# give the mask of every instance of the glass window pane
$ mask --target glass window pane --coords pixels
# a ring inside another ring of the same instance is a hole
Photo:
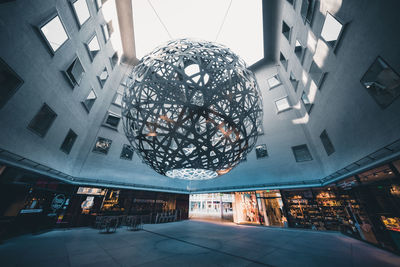
[[[129,145],[124,144],[123,147],[123,148],[121,152],[120,158],[123,159],[132,160],[133,154],[133,147]]]
[[[59,17],[57,16],[56,16],[40,28],[41,31],[45,37],[53,52],[57,51],[62,44],[69,39],[66,32]]]
[[[95,34],[92,39],[88,42],[87,47],[91,58],[93,61],[93,59],[97,54],[100,50],[100,47],[97,36]]]
[[[102,30],[104,35],[105,41],[106,43],[109,38],[110,37],[107,25],[105,24],[103,25],[102,26]]]
[[[60,149],[67,154],[69,154],[72,148],[74,143],[77,138],[77,134],[73,131],[70,129],[61,146]]]
[[[0,59],[0,86],[1,84],[0,93],[0,108],[2,108],[6,103],[23,83],[23,80],[9,67],[7,63]]]
[[[30,129],[37,134],[42,137],[44,137],[54,121],[56,119],[57,115],[47,104],[44,104],[39,111],[31,121],[28,126],[29,130]]]
[[[341,32],[343,25],[337,20],[329,13],[327,13],[323,27],[321,32],[321,36],[329,45],[333,47],[335,46]]]
[[[313,159],[308,149],[307,145],[303,144],[305,145],[301,145],[292,147],[292,149],[296,162],[301,162],[313,160]]]
[[[95,152],[97,152],[103,154],[107,154],[109,150],[112,143],[112,140],[101,137],[98,137],[94,147],[92,151]]]
[[[279,100],[275,101],[275,102],[278,112],[286,110],[290,108],[290,105],[287,97],[283,98]]]
[[[94,104],[94,103],[97,98],[97,97],[94,90],[92,88],[89,94],[85,100],[84,99],[83,103],[87,111],[89,112]]]
[[[78,0],[74,2],[73,5],[78,21],[81,26],[90,18],[90,13],[87,4],[86,0]]]
[[[267,80],[268,83],[270,88],[271,89],[275,87],[280,85],[281,83],[279,77],[276,75],[272,77]]]
[[[258,159],[266,157],[268,157],[268,153],[266,144],[264,144],[256,146],[256,158]]]
[[[75,59],[71,65],[70,65],[66,71],[66,74],[70,81],[73,86],[79,84],[82,78],[84,70],[79,58],[75,58]]]
[[[98,77],[99,80],[102,87],[103,87],[106,82],[108,78],[108,72],[106,68],[105,67]]]

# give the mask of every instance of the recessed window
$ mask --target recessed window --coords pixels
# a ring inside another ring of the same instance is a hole
[[[372,64],[362,78],[361,82],[368,92],[375,100],[381,108],[385,108],[389,106],[400,94],[400,76],[379,56]]]
[[[121,93],[117,92],[115,95],[113,100],[112,103],[117,106],[121,107],[122,105],[123,95]]]
[[[285,70],[287,70],[288,66],[288,61],[285,56],[281,53],[280,54],[280,61]]]
[[[290,74],[290,78],[289,79],[293,87],[295,92],[297,91],[297,89],[299,82],[294,75],[292,71]]]
[[[268,153],[266,144],[264,144],[256,146],[256,158],[258,159],[268,157]]]
[[[291,26],[290,28],[285,21],[282,21],[282,33],[286,38],[289,42],[290,43],[291,30]]]
[[[98,79],[101,85],[101,87],[103,87],[107,80],[109,75],[108,74],[107,68],[104,68],[103,70],[98,77]]]
[[[304,22],[310,24],[311,24],[312,21],[315,4],[315,0],[302,0],[301,12],[300,12]]]
[[[70,0],[72,4],[75,15],[80,26],[81,26],[90,18],[90,14],[88,6],[86,0]]]
[[[292,147],[292,149],[296,162],[302,162],[314,160],[313,159],[310,153],[306,144],[301,145]]]
[[[288,3],[294,6],[295,2],[295,0],[287,0]]]
[[[77,138],[77,134],[73,131],[70,129],[65,138],[60,148],[61,150],[67,154],[69,154]]]
[[[50,128],[57,116],[57,115],[45,102],[39,111],[31,121],[27,127],[35,133],[42,137],[44,137]]]
[[[95,0],[96,8],[98,10],[100,10],[103,4],[106,0]]]
[[[69,66],[65,72],[66,75],[69,81],[73,87],[79,84],[82,78],[84,71],[83,67],[78,57],[77,56]]]
[[[92,151],[95,152],[103,154],[107,154],[111,146],[112,142],[112,140],[101,137],[98,137],[94,147]]]
[[[288,110],[291,108],[288,98],[289,97],[285,97],[275,101],[275,103],[277,110],[278,113],[281,112]]]
[[[118,64],[119,56],[118,58],[118,54],[116,51],[110,59],[111,67],[113,68]]]
[[[320,137],[322,143],[328,156],[335,152],[335,150],[331,141],[325,129],[321,134]]]
[[[0,110],[6,103],[14,94],[23,83],[23,80],[12,70],[10,66],[0,58],[0,86],[1,84],[0,93]]]
[[[44,38],[49,47],[53,53],[57,51],[68,39],[68,36],[64,26],[61,21],[59,16],[56,14],[55,16],[51,17],[52,18],[39,27],[40,32]]]
[[[268,79],[267,81],[270,88],[270,90],[280,85],[281,85],[281,83],[280,79],[278,75],[274,75],[274,76]]]
[[[114,30],[112,22],[112,20],[110,20],[110,21],[106,23],[109,35],[110,36],[113,34]]]
[[[258,135],[263,135],[264,133],[263,123],[259,121],[257,123],[257,129]]]
[[[106,24],[105,24],[101,26],[102,28],[102,30],[105,41],[106,42],[108,41],[110,37],[110,32],[109,34],[108,28]]]
[[[299,40],[296,40],[294,52],[296,56],[299,60],[301,62],[302,62],[304,55],[305,50],[303,45],[301,44]]]
[[[121,119],[121,116],[111,112],[107,112],[106,116],[104,120],[103,125],[111,128],[115,130],[119,129],[118,128],[119,123]]]
[[[326,42],[329,45],[333,48],[335,48],[339,40],[340,36],[342,32],[343,25],[334,17],[329,13],[327,13],[323,27],[321,32],[321,36]]]
[[[313,60],[309,70],[309,74],[311,78],[319,88],[320,88],[325,78],[326,74],[327,73],[323,72],[321,68],[320,68]]]
[[[124,144],[122,149],[120,157],[121,159],[132,160],[133,154],[133,147],[129,145],[125,144]]]
[[[97,35],[93,35],[90,40],[86,43],[86,47],[88,51],[90,57],[93,62],[94,57],[97,55],[100,50],[100,46],[98,40]]]
[[[88,112],[90,112],[91,109],[94,104],[94,103],[97,98],[95,91],[92,89],[91,89],[88,95],[84,101],[82,103],[87,111]]]
[[[303,91],[301,98],[303,104],[308,114],[310,114],[311,110],[313,106],[313,105],[310,101],[305,91]]]

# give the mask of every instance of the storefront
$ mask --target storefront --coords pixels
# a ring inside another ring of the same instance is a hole
[[[235,192],[234,211],[234,222],[239,223],[254,224],[270,226],[284,227],[285,225],[286,219],[283,213],[283,204],[279,190],[267,190],[263,191],[239,192]]]
[[[215,219],[222,220],[233,221],[233,210],[232,206],[233,198],[233,194],[227,193],[210,193],[208,194],[194,194],[190,195],[190,199],[189,208],[190,206],[189,215],[190,218],[209,219]]]

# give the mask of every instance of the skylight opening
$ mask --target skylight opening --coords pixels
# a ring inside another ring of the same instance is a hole
[[[198,39],[220,43],[229,47],[232,51],[240,56],[246,63],[249,66],[264,58],[263,30],[262,15],[262,1],[232,1],[228,0],[220,1],[205,0],[201,1],[189,0],[186,1],[174,0],[167,1],[157,0],[143,1],[141,0],[132,0],[136,51],[136,56],[140,59],[151,51],[156,47],[170,40],[169,33],[173,39],[188,38]]]

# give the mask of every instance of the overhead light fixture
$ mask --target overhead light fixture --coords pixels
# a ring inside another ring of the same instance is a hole
[[[160,174],[175,178],[194,180],[211,179],[227,173],[240,163],[253,148],[258,136],[258,126],[262,124],[262,106],[261,93],[254,75],[246,66],[245,62],[226,47],[215,43],[185,39],[170,41],[142,58],[131,74],[131,79],[124,94],[122,109],[124,128],[127,138],[143,161]]]

